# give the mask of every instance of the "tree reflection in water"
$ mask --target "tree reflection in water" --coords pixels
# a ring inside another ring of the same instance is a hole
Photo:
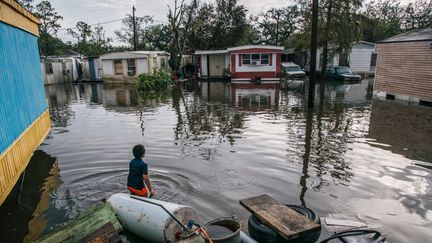
[[[174,132],[175,139],[182,148],[183,155],[193,155],[195,150],[198,150],[200,156],[207,160],[211,159],[216,154],[215,145],[223,143],[226,139],[232,146],[235,142],[235,138],[240,134],[243,127],[245,114],[230,108],[227,103],[209,103],[201,100],[197,93],[185,94],[180,87],[176,87],[172,93],[172,101],[173,107],[176,113],[177,123]]]

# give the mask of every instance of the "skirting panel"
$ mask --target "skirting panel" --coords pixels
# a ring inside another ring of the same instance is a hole
[[[0,155],[0,205],[2,204],[18,180],[21,174],[25,169],[35,150],[44,140],[50,131],[51,124],[49,111],[47,110],[38,118]]]

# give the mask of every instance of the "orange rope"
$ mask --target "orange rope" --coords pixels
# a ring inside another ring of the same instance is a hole
[[[205,239],[207,239],[210,243],[214,243],[212,239],[210,237],[208,233],[204,228],[200,227],[199,229],[198,227],[198,231],[199,231],[201,236]]]

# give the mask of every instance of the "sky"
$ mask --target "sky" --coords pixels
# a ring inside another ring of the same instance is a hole
[[[89,24],[94,24],[117,20],[123,18],[128,14],[132,14],[132,6],[135,5],[136,9],[136,16],[141,16],[148,15],[153,16],[155,23],[166,23],[167,19],[168,5],[174,5],[174,0],[74,0],[70,1],[60,0],[50,0],[52,5],[63,18],[61,22],[61,29],[57,35],[64,41],[75,41],[72,37],[68,35],[66,29],[74,26],[79,21],[83,21]],[[239,0],[239,3],[244,5],[248,10],[248,14],[256,14],[262,11],[265,11],[273,7],[278,8],[287,6],[293,1],[289,0]],[[115,21],[107,24],[102,24],[108,37],[113,37],[115,46],[120,44],[113,32],[121,27],[121,21]],[[414,0],[401,0],[401,2],[408,2]],[[35,0],[35,4],[39,3],[42,0]],[[209,2],[213,0],[201,0],[204,2]]]
[[[63,18],[61,22],[61,30],[56,34],[64,41],[75,41],[72,37],[68,35],[66,29],[74,26],[79,21],[83,21],[89,24],[94,24],[106,22],[123,18],[128,14],[132,14],[132,6],[135,5],[136,9],[136,16],[140,16],[149,15],[154,17],[155,23],[166,23],[167,19],[168,5],[174,5],[174,0],[87,0],[75,0],[71,1],[59,0],[50,0],[51,4]],[[239,3],[245,5],[249,14],[256,14],[261,11],[264,11],[272,7],[283,7],[288,5],[292,1],[288,0],[239,0]],[[116,39],[113,31],[121,28],[121,21],[116,21],[111,23],[103,24],[105,30],[108,37],[114,38],[114,44],[120,44]],[[41,2],[41,0],[36,0],[35,4]],[[207,2],[212,0],[203,0]]]

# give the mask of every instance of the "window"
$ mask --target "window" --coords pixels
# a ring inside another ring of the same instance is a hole
[[[269,54],[261,54],[261,62],[260,60],[261,64],[269,64]]]
[[[129,76],[135,76],[136,72],[136,70],[135,59],[127,59],[128,77]]]
[[[167,62],[165,58],[161,58],[160,61],[161,59],[161,68],[163,68],[167,67]]]
[[[242,57],[242,64],[251,64],[251,55],[249,54],[243,54]]]
[[[260,60],[260,54],[252,54],[252,64],[259,64]]]
[[[371,67],[375,67],[376,65],[377,58],[377,54],[376,53],[372,53],[374,54],[371,54],[371,61],[370,65]]]
[[[250,65],[248,64],[257,65],[268,65],[270,56],[269,54],[242,54],[242,64],[243,64]]]
[[[335,69],[332,67],[330,67],[327,69],[327,73],[331,74],[335,74]]]
[[[53,68],[52,63],[45,63],[45,70],[46,74],[53,74]]]
[[[114,60],[114,69],[115,75],[123,75],[123,71],[122,60]]]

